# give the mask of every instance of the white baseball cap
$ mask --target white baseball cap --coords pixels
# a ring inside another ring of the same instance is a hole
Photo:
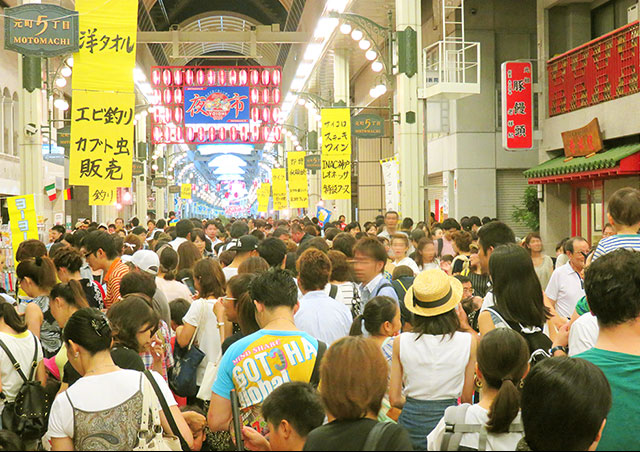
[[[133,254],[131,261],[135,266],[144,271],[153,275],[157,275],[160,265],[159,257],[156,253],[150,250],[139,250]]]

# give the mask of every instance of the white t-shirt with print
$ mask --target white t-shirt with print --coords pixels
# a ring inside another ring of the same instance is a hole
[[[221,344],[219,330],[217,326],[218,321],[213,311],[216,300],[199,299],[192,302],[191,306],[182,321],[198,328],[196,333],[196,337],[194,342],[202,352],[206,355],[199,365],[196,380],[198,386],[201,384],[208,362],[216,363],[219,359],[221,355]]]
[[[402,266],[408,266],[413,271],[414,275],[416,275],[421,272],[418,266],[414,260],[409,257],[406,257],[399,261],[394,261],[394,263],[395,267]]]
[[[571,326],[569,333],[569,356],[574,356],[589,350],[595,346],[599,335],[599,326],[596,318],[591,312],[587,312],[578,318]]]
[[[53,403],[49,420],[49,429],[46,437],[55,438],[74,437],[74,419],[73,408],[70,403],[68,396],[76,409],[89,412],[101,411],[113,408],[125,402],[140,390],[141,372],[123,369],[118,371],[102,375],[86,376],[80,379],[64,392],[57,395]],[[177,404],[167,384],[159,373],[151,371],[169,407],[178,405]],[[146,377],[142,375],[142,384]]]
[[[43,358],[42,348],[40,343],[29,330],[14,336],[0,331],[0,338],[20,365],[25,377],[29,378],[34,356],[35,347],[38,346],[37,358],[36,360],[39,364]],[[8,402],[13,402],[23,384],[23,381],[3,349],[0,348],[0,376],[2,384],[2,392],[6,397]]]

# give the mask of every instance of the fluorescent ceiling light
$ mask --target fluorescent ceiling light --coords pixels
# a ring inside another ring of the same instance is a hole
[[[309,43],[304,54],[304,60],[312,61],[316,61],[322,52],[323,46],[321,43]]]
[[[245,172],[242,168],[238,167],[221,167],[212,172],[217,175],[222,175],[226,174],[235,175],[243,175]]]
[[[349,0],[328,0],[326,5],[326,9],[329,11],[335,11],[339,13],[343,13],[346,8],[347,5]]]
[[[323,17],[319,20],[314,33],[314,38],[321,39],[325,39],[329,37],[333,32],[337,26],[340,21],[336,18]]]
[[[196,146],[201,155],[226,154],[232,154],[249,155],[254,151],[254,146],[249,144],[204,144]]]
[[[237,167],[235,166],[243,167],[248,164],[241,158],[234,155],[229,154],[225,154],[217,157],[210,161],[208,164],[209,167]]]

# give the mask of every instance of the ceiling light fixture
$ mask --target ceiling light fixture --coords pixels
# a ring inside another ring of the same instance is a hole
[[[374,61],[371,66],[371,69],[375,72],[381,72],[383,68],[383,64],[379,61]]]
[[[365,53],[365,58],[366,56],[367,60],[372,61],[376,59],[377,58],[377,54],[372,48]]]
[[[362,31],[358,29],[354,29],[351,34],[352,39],[359,41],[363,38],[363,33]]]

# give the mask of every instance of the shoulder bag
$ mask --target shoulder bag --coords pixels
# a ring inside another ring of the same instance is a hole
[[[142,379],[141,389],[143,396],[141,424],[138,433],[138,445],[132,450],[137,451],[178,451],[182,450],[177,437],[163,436],[163,430],[159,414],[158,400],[155,396],[154,391],[149,378],[153,379],[153,375]],[[148,422],[151,414],[152,425],[150,427]]]
[[[198,391],[197,384],[197,370],[200,364],[206,355],[194,344],[195,339],[200,328],[205,318],[204,314],[207,306],[205,299],[204,304],[198,324],[191,339],[187,348],[181,348],[176,340],[174,355],[174,359],[175,363],[169,376],[169,385],[172,391],[179,396],[184,397],[195,397]]]

